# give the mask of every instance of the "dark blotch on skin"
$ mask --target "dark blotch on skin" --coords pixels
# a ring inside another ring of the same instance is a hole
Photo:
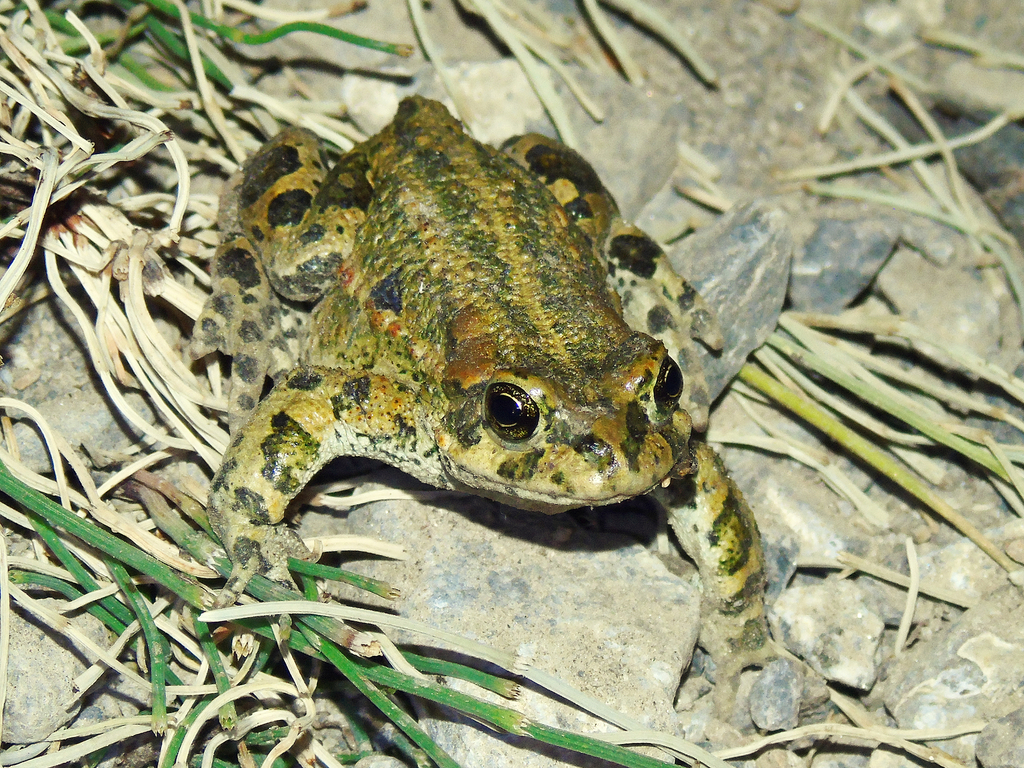
[[[245,510],[247,518],[256,524],[271,524],[270,515],[264,497],[260,494],[245,487],[241,487],[234,490],[235,501],[240,508]]]
[[[259,377],[263,375],[263,369],[259,361],[254,357],[247,355],[238,355],[233,360],[233,373],[237,373],[240,379],[247,383],[255,383]]]
[[[371,290],[369,296],[377,310],[389,310],[397,314],[402,312],[402,299],[400,278],[401,268],[398,268],[377,283]]]
[[[638,458],[649,430],[649,420],[638,402],[630,401],[626,408],[626,429],[627,435],[622,444],[622,449],[631,471],[639,471]]]
[[[289,378],[286,385],[290,390],[305,391],[311,391],[317,389],[323,381],[323,375],[315,371],[309,370],[300,370]]]
[[[750,530],[744,523],[735,494],[730,492],[726,498],[721,512],[716,518],[707,536],[710,544],[717,550],[717,569],[722,574],[731,576],[742,570],[747,564],[752,544]],[[720,550],[723,540],[735,543],[735,548],[728,551]]]
[[[675,328],[675,323],[669,310],[660,304],[650,309],[647,316],[647,324],[648,332],[656,337],[667,330]]]
[[[238,191],[239,207],[243,209],[250,207],[275,183],[281,178],[295,172],[301,168],[301,160],[296,146],[280,144],[256,155],[247,163],[245,177]]]
[[[301,235],[299,239],[301,244],[306,245],[316,243],[323,239],[325,232],[324,227],[318,224],[313,224],[306,229]]]
[[[255,343],[263,340],[263,331],[259,324],[251,320],[244,320],[239,327],[239,336],[245,343]]]
[[[577,221],[593,217],[593,211],[590,205],[582,196],[578,196],[564,205],[563,208],[572,220]]]
[[[507,459],[500,464],[497,469],[497,474],[506,479],[513,481],[529,480],[534,475],[539,461],[543,454],[539,449],[520,454],[512,458]]]
[[[343,384],[341,393],[332,396],[331,400],[334,416],[338,420],[343,420],[344,413],[356,406],[362,409],[369,400],[371,385],[369,377],[365,376],[347,381]]]
[[[251,411],[256,405],[254,398],[248,394],[240,394],[235,401],[236,406],[243,411]],[[239,437],[243,436],[241,431]]]
[[[285,276],[277,275],[274,285],[278,292],[289,298],[297,300],[312,300],[322,294],[324,286],[328,285],[342,263],[343,257],[340,252],[334,251],[327,254],[322,254],[307,259],[300,264],[292,275]]]
[[[483,385],[471,387],[473,394],[467,392],[462,404],[448,413],[444,419],[445,429],[456,437],[460,445],[467,448],[477,445],[482,440],[482,431],[479,398],[482,397]]]
[[[545,185],[562,178],[569,180],[577,189],[581,197],[589,193],[603,194],[604,190],[602,183],[593,168],[577,153],[567,147],[562,146],[555,148],[542,144],[537,144],[524,155],[530,169],[544,180]]]
[[[200,327],[202,335],[211,336],[219,332],[219,325],[213,318],[207,317],[202,320]]]
[[[269,204],[267,210],[267,222],[274,228],[295,226],[301,222],[304,216],[309,209],[312,202],[312,196],[304,189],[293,189],[277,195]]]
[[[356,152],[342,157],[336,166],[331,170],[317,194],[315,200],[318,210],[322,211],[334,206],[344,209],[353,209],[366,210],[375,192],[367,179],[368,165],[364,154]]]
[[[211,484],[210,495],[211,498],[219,494],[225,490],[226,486],[226,479],[235,473],[237,467],[237,461],[234,459],[227,459],[222,464],[215,476]],[[236,447],[236,443],[240,443],[244,439],[245,435],[239,433],[232,442],[232,447]]]
[[[654,276],[657,265],[657,260],[662,254],[660,247],[650,237],[628,234],[620,234],[611,240],[609,246],[609,257],[623,268],[644,279],[648,279]]]
[[[611,467],[615,459],[612,447],[608,442],[596,437],[591,432],[580,437],[572,443],[573,450],[582,455],[588,462],[596,465],[600,470],[605,471]]]
[[[262,471],[263,477],[270,481],[278,492],[289,496],[301,488],[303,481],[302,475],[304,469],[314,463],[321,444],[294,419],[284,412],[279,412],[271,418],[272,432],[261,442],[261,448],[265,461]]]
[[[217,274],[222,279],[234,279],[243,290],[249,290],[258,287],[262,282],[258,265],[252,253],[242,247],[234,247],[219,255],[217,261]]]
[[[693,308],[696,299],[697,293],[695,289],[687,283],[684,288],[683,292],[678,299],[678,306],[685,312],[687,312]]]
[[[394,417],[395,430],[398,437],[406,439],[415,437],[416,431],[414,424],[408,421],[399,414]]]
[[[263,231],[257,226],[253,224],[250,235],[254,241],[259,242],[263,242],[265,238]]]

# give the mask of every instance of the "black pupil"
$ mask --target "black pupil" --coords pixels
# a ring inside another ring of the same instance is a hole
[[[676,400],[682,394],[683,382],[682,374],[677,364],[671,359],[666,357],[662,363],[655,386],[654,394],[657,402],[662,405],[667,405]]]
[[[516,441],[526,440],[533,435],[539,423],[540,413],[536,404],[525,390],[518,386],[507,382],[497,382],[489,385],[484,402],[484,415],[491,428],[503,438]]]
[[[493,419],[496,423],[502,426],[509,427],[515,426],[522,416],[523,410],[521,403],[511,395],[507,393],[495,393],[490,400],[490,412]]]

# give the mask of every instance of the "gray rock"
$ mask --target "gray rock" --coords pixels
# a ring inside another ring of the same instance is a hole
[[[785,299],[794,245],[784,212],[762,203],[749,203],[730,211],[711,225],[680,241],[669,252],[671,262],[678,272],[695,285],[706,302],[714,309],[723,328],[725,343],[723,353],[714,355],[698,346],[712,399],[718,395],[741,368],[750,352],[762,345],[774,329]]]
[[[871,282],[892,252],[899,234],[899,222],[890,217],[866,217],[851,219],[830,218],[821,220],[801,252],[794,258],[788,296],[796,310],[836,313],[848,306]]]
[[[411,553],[410,561],[368,563],[357,568],[402,589],[401,614],[519,655],[533,666],[553,674],[653,728],[674,730],[673,698],[698,634],[700,595],[693,583],[669,572],[662,561],[630,537],[581,529],[570,515],[550,516],[509,509],[478,498],[453,497],[443,509],[410,502],[377,503],[358,508],[349,514],[349,531],[404,544]],[[426,710],[424,724],[432,736],[462,765],[545,766],[557,765],[531,741],[498,736],[474,723],[454,720],[451,711]],[[596,720],[527,686],[515,704],[495,699],[540,722],[576,730],[608,730]],[[403,641],[431,646],[429,637],[394,634]],[[601,514],[617,514],[599,508],[588,514],[599,523]],[[309,513],[303,520],[304,534],[317,516]],[[488,698],[482,690],[467,686],[467,693]]]
[[[41,625],[33,618],[24,618],[16,609],[11,616],[7,698],[4,710],[2,741],[11,744],[30,744],[40,741],[75,718],[81,708],[81,700],[76,698],[72,683],[86,668],[91,658],[87,651],[66,636]],[[87,614],[68,619],[97,644],[104,645],[109,642],[107,631],[98,620]],[[59,605],[59,601],[47,599],[40,601],[45,605]]]
[[[878,650],[884,625],[881,619],[869,610],[863,594],[857,585],[847,580],[830,579],[820,584],[792,587],[784,591],[769,611],[769,619],[774,637],[782,642],[790,651],[804,659],[811,667],[828,679],[863,690],[869,689],[876,679]]]
[[[679,101],[633,87],[619,77],[581,69],[574,73],[605,112],[605,119],[598,123],[590,118],[575,99],[571,98],[560,81],[555,88],[562,92],[578,142],[577,148],[594,167],[603,183],[613,195],[625,220],[634,221],[640,216],[641,210],[668,182],[677,164],[678,153],[677,146],[678,127],[686,123],[687,108]]]
[[[777,659],[766,666],[752,686],[750,694],[750,715],[755,725],[762,730],[771,731],[791,729],[798,725],[803,686],[803,676],[799,666],[789,659]]]
[[[928,331],[939,344],[949,343],[967,347],[986,359],[1000,363],[1002,343],[999,302],[976,266],[955,263],[945,267],[935,265],[914,249],[899,247],[878,275],[876,286],[901,317]],[[958,365],[949,360],[950,368],[957,369]],[[956,313],[950,313],[950,307],[956,307]]]
[[[966,598],[977,599],[995,591],[1006,583],[1006,572],[989,557],[980,555],[976,545],[965,539],[958,539],[946,545],[925,553],[919,559],[922,579],[933,585],[959,592]],[[1014,541],[1024,538],[1024,520],[1014,518],[1002,525],[983,528],[984,535],[997,547],[1002,548]]]
[[[979,735],[976,745],[976,756],[984,768],[1018,768],[1024,764],[1024,707],[988,724]]]
[[[880,690],[882,700],[900,728],[941,728],[954,726],[973,719],[992,721],[1010,714],[1024,706],[1024,690],[1019,685],[1024,676],[1024,601],[1018,589],[1008,586],[994,592],[977,605],[967,611],[943,631],[911,647],[888,666]],[[945,742],[947,751],[954,748],[951,742]]]

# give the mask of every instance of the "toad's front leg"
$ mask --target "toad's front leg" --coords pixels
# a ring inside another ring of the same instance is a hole
[[[287,567],[287,558],[309,559],[310,553],[293,530],[277,525],[283,518],[289,503],[327,461],[342,455],[394,460],[395,455],[409,457],[422,453],[423,429],[411,421],[410,415],[419,412],[418,391],[379,375],[351,374],[335,368],[306,366],[295,369],[262,400],[232,441],[210,488],[209,518],[232,563],[231,574],[216,603],[221,606],[232,604],[257,572],[279,583],[293,586]],[[430,458],[425,458],[423,476],[429,475]]]
[[[694,442],[695,472],[657,491],[657,497],[667,510],[668,519],[684,550],[697,563],[703,589],[700,643],[712,657],[716,666],[716,709],[721,717],[730,720],[739,674],[746,667],[765,665],[774,655],[769,646],[764,603],[765,577],[763,549],[753,513],[714,450],[704,443]]]

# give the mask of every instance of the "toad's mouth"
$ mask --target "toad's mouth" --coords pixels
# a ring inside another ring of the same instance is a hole
[[[453,489],[485,497],[517,508],[549,514],[554,514],[582,507],[609,505],[643,495],[672,479],[689,473],[691,468],[689,452],[675,461],[666,443],[663,450],[647,457],[650,461],[643,471],[631,471],[621,464],[600,471],[573,461],[567,464],[576,468],[575,474],[565,463],[550,461],[544,466],[523,453],[519,468],[502,463],[496,471],[490,468],[478,470],[444,456],[442,463],[448,485]],[[530,475],[522,469],[528,466],[533,470]]]

